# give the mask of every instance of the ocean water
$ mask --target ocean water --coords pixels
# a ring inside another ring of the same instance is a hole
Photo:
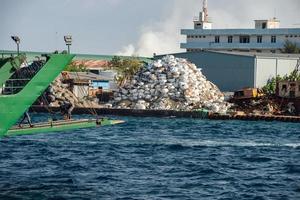
[[[161,118],[124,118],[128,122],[122,125],[49,134],[43,134],[5,138],[0,141],[0,199],[125,199],[176,199],[180,200],[191,199],[247,199],[251,200],[276,199],[280,200],[291,199],[300,200],[300,125],[289,123],[264,122],[222,121],[213,121],[193,119]]]

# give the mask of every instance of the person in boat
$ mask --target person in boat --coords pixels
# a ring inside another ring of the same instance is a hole
[[[59,103],[60,105],[60,111],[63,116],[65,120],[69,120],[71,119],[71,115],[73,110],[75,106],[74,105],[71,101],[64,101]]]
[[[23,118],[22,119],[19,123],[19,127],[22,128],[22,125],[25,120],[27,120],[27,124],[28,123],[30,127],[34,127],[33,126],[30,115],[29,114],[28,110],[27,109],[23,115]]]

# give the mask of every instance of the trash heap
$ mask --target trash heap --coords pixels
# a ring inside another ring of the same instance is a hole
[[[48,101],[49,105],[49,106],[58,107],[60,102],[66,101],[71,103],[75,105],[75,107],[88,107],[86,108],[92,107],[96,108],[100,106],[99,105],[95,99],[94,100],[90,99],[80,99],[73,94],[69,89],[69,85],[63,83],[61,77],[59,76],[54,82],[53,81],[47,90],[46,89],[45,95]]]
[[[119,89],[119,91],[115,93],[114,104],[116,108],[129,109],[135,109],[174,110],[187,110],[206,109],[214,112],[223,113],[227,112],[231,105],[224,101],[224,96],[217,86],[207,80],[206,78],[196,66],[185,59],[177,58],[173,56],[165,56],[160,60],[156,60],[143,68],[134,76],[132,80]]]

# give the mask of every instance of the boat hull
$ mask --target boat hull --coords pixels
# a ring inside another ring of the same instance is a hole
[[[84,119],[82,120],[58,121],[34,124],[34,126],[30,127],[27,125],[21,128],[16,126],[10,129],[5,135],[5,137],[24,135],[40,134],[45,133],[55,132],[68,131],[79,129],[92,128],[121,124],[125,122],[121,120],[117,120],[103,119],[98,121],[96,120]]]

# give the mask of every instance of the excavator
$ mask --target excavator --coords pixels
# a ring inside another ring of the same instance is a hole
[[[255,88],[245,88],[234,92],[233,100],[234,99],[235,100],[246,100],[257,99],[262,97],[266,95],[264,93],[261,89]]]

